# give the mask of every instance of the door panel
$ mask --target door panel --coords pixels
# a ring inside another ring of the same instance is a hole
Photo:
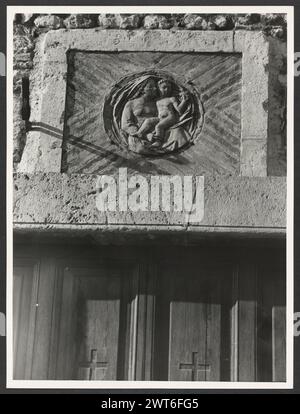
[[[57,373],[57,378],[62,378],[96,380],[108,380],[117,379],[120,372],[124,371],[125,348],[119,345],[125,343],[125,337],[128,333],[126,307],[128,300],[126,285],[130,284],[131,277],[125,269],[117,268],[107,265],[94,268],[69,268],[64,270],[63,279],[59,335],[59,343]]]
[[[193,381],[218,381],[225,376],[230,377],[229,369],[224,374],[225,359],[228,355],[230,344],[229,337],[225,335],[222,339],[222,322],[226,323],[230,316],[230,309],[227,303],[230,299],[231,273],[225,266],[221,269],[203,264],[199,269],[199,263],[195,262],[184,267],[179,265],[175,266],[166,266],[163,270],[164,285],[163,292],[159,297],[157,312],[157,324],[160,333],[164,331],[163,337],[158,333],[157,338],[157,349],[164,349],[163,361],[157,363],[156,374],[158,378],[163,379],[167,376],[168,380]],[[160,342],[168,342],[168,350],[165,344]],[[223,295],[226,290],[229,296]],[[165,366],[168,359],[168,367]]]

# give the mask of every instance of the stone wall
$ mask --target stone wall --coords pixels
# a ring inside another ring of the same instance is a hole
[[[62,28],[73,29],[99,27],[105,29],[123,29],[127,30],[138,29],[163,29],[167,30],[171,29],[206,30],[232,30],[236,29],[255,30],[263,30],[269,35],[284,39],[286,32],[286,22],[285,15],[277,14],[236,14],[232,15],[216,14],[148,14],[109,14],[91,15],[85,14],[57,15],[17,14],[15,17],[15,24],[33,28],[35,35],[49,30],[56,30]]]
[[[101,30],[117,29],[129,31],[134,30],[153,30],[157,29],[171,31],[188,30],[195,31],[214,30],[231,31],[240,30],[263,31],[270,42],[270,65],[267,69],[269,73],[269,101],[265,104],[269,114],[268,159],[268,175],[275,175],[280,176],[286,174],[286,137],[285,124],[286,104],[285,100],[286,92],[286,23],[285,16],[272,14],[260,15],[203,15],[197,14],[177,15],[107,15],[37,15],[15,15],[14,32],[14,163],[16,168],[21,159],[26,139],[26,123],[22,118],[27,116],[22,111],[22,78],[26,77],[30,78],[30,105],[32,114],[39,110],[39,97],[37,93],[41,75],[40,71],[35,70],[41,58],[38,51],[38,44],[43,41],[46,32],[50,30],[65,30],[97,28]],[[31,86],[35,84],[35,89]]]

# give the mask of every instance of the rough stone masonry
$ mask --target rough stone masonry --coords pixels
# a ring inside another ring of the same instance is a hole
[[[257,87],[257,95],[263,90],[268,91],[257,116],[266,119],[268,127],[261,132],[254,129],[248,133],[244,145],[244,157],[241,170],[233,169],[217,175],[211,165],[196,171],[205,175],[206,206],[204,221],[198,230],[231,228],[233,232],[239,229],[261,233],[284,234],[285,220],[286,130],[286,20],[284,15],[202,15],[198,14],[176,15],[121,15],[117,14],[95,15],[16,15],[14,25],[14,148],[15,190],[14,219],[16,231],[54,229],[63,225],[66,230],[74,231],[74,225],[88,225],[95,229],[105,226],[127,226],[128,232],[142,226],[147,230],[152,226],[166,226],[171,230],[182,226],[186,231],[186,226],[181,219],[160,212],[154,216],[133,215],[124,217],[117,217],[113,215],[101,215],[95,210],[94,175],[89,172],[82,174],[70,174],[64,164],[63,132],[65,125],[65,112],[55,121],[61,127],[43,133],[39,130],[43,121],[41,114],[43,106],[55,112],[57,105],[64,104],[65,95],[63,91],[49,91],[49,101],[45,100],[45,88],[58,80],[65,84],[69,75],[60,56],[67,51],[61,39],[65,38],[69,48],[81,49],[79,39],[92,39],[100,33],[109,40],[101,45],[102,50],[115,52],[140,39],[139,51],[154,49],[148,44],[157,35],[161,41],[156,45],[166,44],[165,53],[175,47],[178,34],[185,40],[177,45],[187,44],[187,53],[193,52],[193,42],[197,45],[197,39],[213,39],[211,34],[215,32],[217,40],[207,40],[207,51],[212,51],[215,46],[222,52],[256,53],[257,45],[250,41],[242,44],[248,33],[257,33],[257,37],[268,50],[268,61],[265,65],[257,50],[257,61],[252,59],[251,64],[263,65],[260,77],[249,81],[247,87],[251,94]],[[133,172],[138,164],[150,174],[162,166],[162,161],[134,159]],[[174,171],[171,160],[163,161],[167,173],[178,172],[188,161],[182,156]],[[24,114],[24,78],[29,79],[29,114]],[[241,129],[246,128],[250,115],[245,102],[241,107]],[[250,169],[258,163],[266,166],[264,171],[256,173]],[[47,151],[40,137],[49,136]],[[243,72],[247,72],[247,67],[242,67]],[[200,53],[206,51],[204,45]],[[267,136],[262,139],[267,128]],[[197,163],[197,155],[193,162]]]

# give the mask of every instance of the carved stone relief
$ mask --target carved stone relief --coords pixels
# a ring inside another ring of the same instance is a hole
[[[167,73],[160,71],[145,71],[122,78],[112,89],[105,100],[103,115],[105,130],[111,140],[116,144],[133,152],[153,156],[166,154],[189,147],[200,132],[203,124],[204,116],[203,109],[199,95],[194,87],[186,83],[184,85]]]
[[[240,169],[242,72],[241,54],[225,53],[175,53],[153,52],[92,53],[73,51],[68,54],[68,71],[64,118],[62,171],[70,173],[110,173],[121,167],[127,167],[129,172],[140,171],[149,173],[172,174],[201,174],[205,173],[238,174]]]

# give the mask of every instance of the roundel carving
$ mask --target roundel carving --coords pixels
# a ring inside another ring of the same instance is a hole
[[[160,156],[187,148],[193,143],[201,131],[204,117],[203,110],[199,95],[193,86],[174,79],[172,75],[159,71],[148,71],[131,75],[121,79],[112,89],[105,100],[103,113],[104,125],[107,134],[114,143],[136,153],[152,156]]]

